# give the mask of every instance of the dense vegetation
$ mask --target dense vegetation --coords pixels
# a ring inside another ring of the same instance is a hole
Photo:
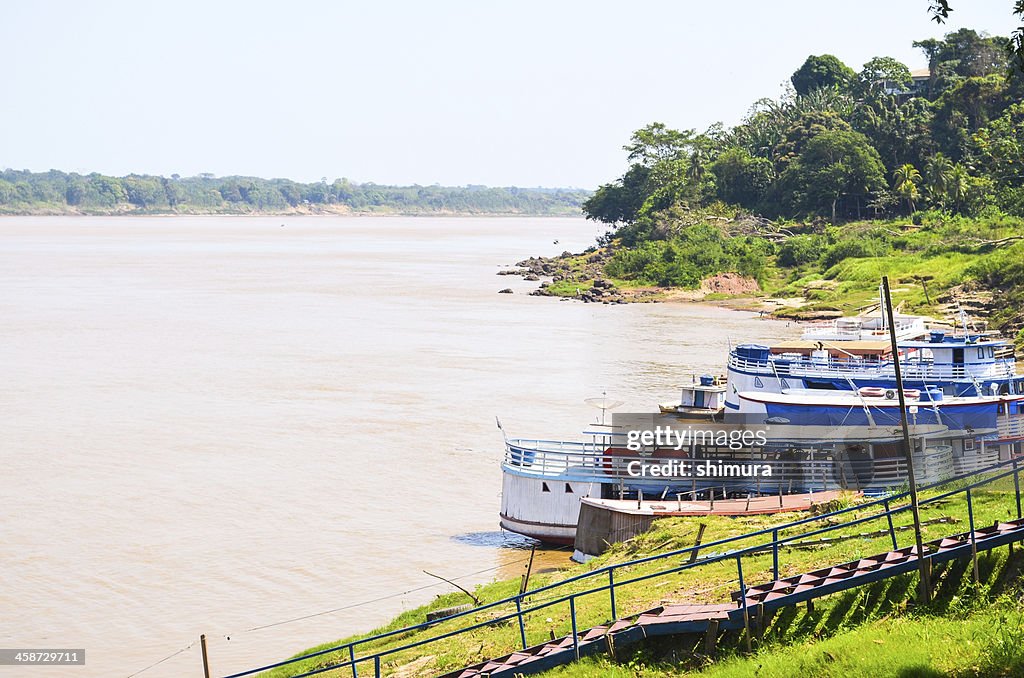
[[[605,271],[615,279],[649,285],[695,287],[703,277],[727,270],[757,278],[769,292],[805,295],[809,283],[820,283],[810,297],[819,309],[852,310],[888,268],[908,281],[933,280],[932,291],[983,289],[1008,303],[992,309],[998,322],[1015,326],[1024,321],[1019,310],[1024,294],[1024,187],[1024,72],[1004,39],[962,29],[938,39],[915,42],[929,62],[927,72],[912,74],[907,66],[890,57],[875,57],[857,72],[832,55],[811,56],[791,75],[792,89],[778,100],[758,100],[740,125],[728,129],[718,124],[701,133],[653,123],[635,132],[627,146],[629,167],[620,178],[599,188],[582,206],[587,217],[613,227],[600,242],[612,251]],[[907,302],[922,309],[932,307],[941,295],[908,289]]]
[[[414,186],[402,187],[350,182],[344,178],[331,182],[300,183],[284,179],[266,179],[236,176],[219,178],[206,174],[194,177],[134,175],[116,177],[97,174],[82,175],[54,170],[39,173],[9,170],[0,171],[0,214],[55,213],[86,213],[103,214],[123,212],[170,213],[249,213],[256,212],[333,211],[420,213],[563,214],[578,214],[580,204],[591,192],[573,189]]]

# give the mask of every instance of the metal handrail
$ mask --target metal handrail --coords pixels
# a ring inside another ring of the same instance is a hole
[[[909,498],[909,492],[902,492],[867,503],[744,534],[603,567],[440,619],[382,633],[260,667],[228,675],[224,678],[239,678],[335,652],[348,651],[351,659],[292,676],[298,678],[351,667],[353,676],[357,678],[357,664],[372,662],[379,678],[382,658],[393,654],[513,619],[520,623],[522,645],[527,647],[523,615],[569,601],[574,631],[574,647],[578,648],[576,629],[575,600],[584,596],[608,591],[612,601],[612,616],[616,618],[614,592],[619,587],[730,559],[736,559],[741,591],[746,590],[740,557],[760,553],[770,547],[773,552],[773,573],[778,580],[778,553],[780,546],[839,529],[847,528],[882,518],[888,518],[890,536],[895,547],[897,543],[892,517],[910,509],[910,505],[892,506],[893,501]],[[919,486],[919,491],[938,488],[943,485],[983,476],[978,480],[920,501],[924,505],[942,501],[959,494],[967,495],[971,538],[974,538],[973,508],[970,491],[1013,475],[1018,520],[1022,518],[1019,459],[1015,457],[969,474]],[[355,657],[355,648],[364,644],[424,629],[491,609],[515,605],[515,612],[358,658]],[[673,559],[703,551],[711,555],[666,569],[616,581],[614,574],[618,570],[656,561]],[[607,576],[609,584],[574,592],[529,606],[522,606],[525,600],[584,580]],[[781,537],[781,533],[806,524],[831,521],[834,517],[879,506],[884,507],[882,511],[795,535]],[[751,546],[718,552],[721,547],[769,534],[773,535],[771,540]],[[994,473],[1008,466],[1010,470]]]

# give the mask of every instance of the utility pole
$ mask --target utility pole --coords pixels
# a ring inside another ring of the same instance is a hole
[[[894,366],[900,412],[905,455],[907,466],[916,545],[919,564],[922,603],[929,603],[931,598],[930,575],[930,563],[925,559],[924,555],[918,499],[906,404],[900,364],[888,276],[883,276],[882,281],[885,310],[888,321],[892,355]]]

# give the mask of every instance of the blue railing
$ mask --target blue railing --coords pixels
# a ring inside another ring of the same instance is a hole
[[[792,376],[821,376],[827,374],[841,375],[848,374],[858,377],[873,378],[895,378],[894,366],[891,360],[856,360],[848,358],[794,356],[788,357],[784,354],[772,354],[769,358],[761,359],[743,357],[734,351],[729,355],[728,366],[738,370],[783,377]],[[903,377],[907,380],[931,379],[946,380],[985,379],[1002,379],[1015,377],[1015,359],[999,358],[968,363],[938,363],[927,360],[901,360]]]
[[[528,647],[525,615],[560,604],[569,603],[574,649],[578,654],[577,599],[599,593],[608,592],[612,619],[617,619],[616,590],[625,586],[728,560],[735,560],[741,594],[740,605],[746,618],[746,584],[743,574],[742,557],[772,552],[772,570],[774,579],[779,580],[781,547],[834,531],[885,518],[893,549],[899,549],[893,517],[912,508],[909,503],[894,507],[893,502],[909,498],[909,492],[903,492],[870,502],[752,532],[620,563],[612,564],[527,591],[522,594],[479,606],[451,616],[378,634],[296,657],[229,675],[223,678],[241,678],[333,653],[346,653],[349,659],[290,676],[298,678],[349,668],[354,678],[359,678],[358,665],[372,664],[375,678],[380,678],[382,661],[385,657],[486,627],[516,620],[522,648]],[[966,495],[971,540],[975,539],[972,490],[1013,476],[1015,506],[1018,520],[1022,518],[1019,459],[1015,457],[969,474],[921,486],[919,492],[978,478],[974,481],[919,501],[922,506],[945,500],[960,494]],[[432,627],[486,611],[514,605],[515,611],[437,635],[358,657],[355,652],[360,646]],[[692,556],[687,562],[653,572],[622,579],[616,578],[616,571],[653,562],[675,559],[682,556]],[[860,510],[882,507],[880,512],[788,536],[783,533],[802,526],[833,519]],[[530,604],[542,593],[553,592],[578,582],[601,580],[599,585]],[[736,543],[771,534],[771,540],[731,550],[722,548]],[[710,555],[698,558],[700,551]]]

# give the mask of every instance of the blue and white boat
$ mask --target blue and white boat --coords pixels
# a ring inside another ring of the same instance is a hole
[[[501,527],[546,541],[569,543],[574,537],[582,497],[667,497],[686,492],[768,493],[852,489],[875,493],[904,484],[909,476],[904,454],[894,362],[886,319],[880,316],[841,319],[809,327],[800,339],[771,345],[743,344],[729,350],[726,379],[705,376],[682,388],[680,401],[660,404],[661,416],[674,418],[681,425],[701,425],[712,430],[772,428],[769,444],[734,448],[706,445],[637,451],[624,450],[620,430],[591,430],[587,441],[505,439]],[[921,482],[932,482],[978,469],[1024,452],[1024,376],[1018,375],[1011,342],[974,331],[928,331],[922,318],[897,314],[894,325],[910,423],[915,473]],[[770,465],[785,482],[743,478],[705,480],[638,477],[628,472],[631,463],[645,466],[675,459],[737,461]]]
[[[742,392],[737,394],[742,412],[752,419],[798,426],[834,426],[899,427],[901,423],[901,407],[894,391],[875,387],[863,387],[855,391],[824,391],[801,389],[787,389],[780,393]],[[1000,414],[1024,415],[1024,395],[945,397],[938,389],[922,392],[912,389],[906,392],[905,402],[907,406],[909,424],[940,425],[952,432],[974,435],[997,433]]]
[[[896,388],[895,368],[889,340],[862,340],[829,341],[807,337],[799,340],[779,342],[773,345],[741,344],[730,351],[728,363],[728,390],[725,403],[726,411],[739,411],[739,403],[736,394],[742,392],[780,393],[789,389],[809,389],[831,391],[854,391],[865,386],[890,390]],[[1024,376],[1017,374],[1012,344],[1007,340],[972,334],[948,335],[941,331],[932,331],[926,339],[902,340],[897,343],[904,386],[924,391],[939,390],[944,396],[1024,395]]]

